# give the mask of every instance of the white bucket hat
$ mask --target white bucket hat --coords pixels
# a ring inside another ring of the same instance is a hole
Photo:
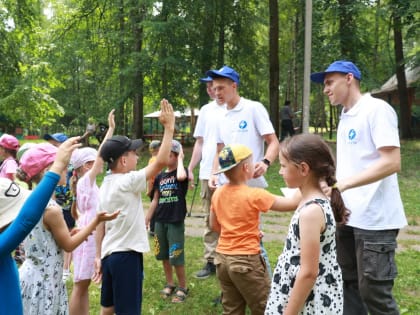
[[[17,216],[30,193],[30,191],[22,188],[15,183],[10,180],[6,178],[0,178],[0,230],[12,222]]]

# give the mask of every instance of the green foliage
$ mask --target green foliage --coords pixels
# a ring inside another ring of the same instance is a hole
[[[53,124],[52,129],[67,126],[70,132],[83,130],[89,117],[102,122],[111,108],[116,108],[119,131],[129,133],[141,125],[143,114],[156,110],[162,97],[167,97],[178,110],[203,104],[208,100],[204,85],[198,82],[206,70],[228,64],[237,69],[241,76],[240,92],[242,96],[260,101],[267,106],[269,81],[268,47],[269,15],[267,2],[257,1],[179,1],[124,0],[112,1],[71,0],[61,1],[17,1],[4,0],[0,6],[0,60],[1,65],[0,88],[0,99],[3,104],[23,99],[15,94],[23,90],[37,104],[28,109],[48,108],[30,116],[36,118],[36,128],[41,129]],[[312,67],[314,71],[321,70],[334,59],[351,58],[363,69],[363,89],[370,90],[383,84],[394,72],[395,66],[391,28],[391,4],[402,17],[405,55],[410,66],[419,65],[418,31],[419,11],[415,1],[313,0]],[[279,2],[279,20],[280,100],[290,99],[295,110],[299,110],[302,102],[305,1],[289,0]],[[320,89],[314,87],[312,94],[312,115],[319,113],[326,107]],[[328,110],[325,115],[313,118],[310,123],[328,125]],[[19,123],[20,117],[7,116],[10,128]],[[57,109],[65,115],[51,113]],[[43,13],[48,5],[48,14]]]

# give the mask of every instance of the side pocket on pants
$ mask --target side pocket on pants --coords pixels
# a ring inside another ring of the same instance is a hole
[[[397,274],[397,269],[395,261],[395,250],[397,246],[396,242],[385,243],[373,242],[364,242],[363,259],[363,268],[365,277],[372,280],[392,280],[396,278]]]

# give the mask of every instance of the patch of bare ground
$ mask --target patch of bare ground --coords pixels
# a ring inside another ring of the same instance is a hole
[[[264,241],[268,242],[273,241],[284,241],[286,237],[289,224],[292,213],[282,213],[271,211],[262,214],[262,229],[264,233]],[[398,237],[398,251],[401,251],[411,249],[420,251],[420,226],[414,225],[410,225],[400,230]],[[186,227],[186,234],[189,236],[198,237],[202,237],[203,235],[205,225],[204,218],[204,213],[199,206],[194,206],[191,212],[191,216],[187,216],[185,223]]]

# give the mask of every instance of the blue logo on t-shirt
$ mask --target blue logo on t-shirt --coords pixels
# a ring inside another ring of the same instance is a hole
[[[349,141],[350,140],[354,140],[356,136],[356,131],[353,129],[351,129],[348,134]]]
[[[243,120],[241,122],[240,120],[239,127],[241,129],[245,129],[247,126],[247,122]]]

